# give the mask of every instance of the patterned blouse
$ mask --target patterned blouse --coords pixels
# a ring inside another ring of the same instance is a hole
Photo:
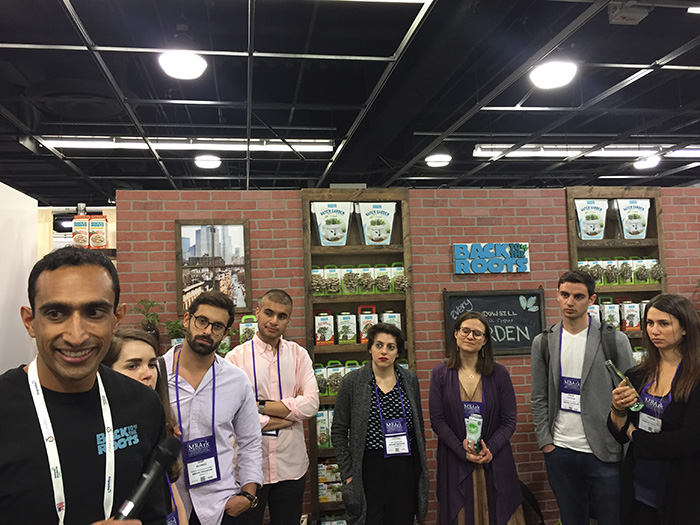
[[[386,394],[377,386],[377,392],[381,406],[383,419],[403,419],[403,414],[401,400],[397,386],[400,386],[406,415],[409,441],[412,445],[413,439],[413,431],[414,425],[412,419],[412,412],[411,407],[401,375],[397,375],[398,382],[391,391]],[[371,389],[371,401],[370,414],[368,424],[365,450],[384,450],[384,445],[379,412],[377,405],[377,397],[374,393],[374,388],[376,385],[376,380],[373,373],[372,383],[367,387]]]

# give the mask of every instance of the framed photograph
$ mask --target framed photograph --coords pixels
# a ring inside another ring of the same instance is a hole
[[[177,245],[176,249],[178,314],[182,315],[197,296],[205,291],[214,290],[220,291],[231,297],[235,304],[237,312],[245,313],[252,312],[250,269],[249,225],[247,220],[232,220],[220,219],[215,221],[209,220],[175,220]]]
[[[460,315],[468,311],[480,311],[488,319],[491,329],[494,355],[529,355],[533,339],[546,328],[544,297],[544,290],[539,288],[527,290],[500,290],[477,292],[443,292],[445,315],[446,347],[448,354],[456,349],[454,334],[454,324]]]

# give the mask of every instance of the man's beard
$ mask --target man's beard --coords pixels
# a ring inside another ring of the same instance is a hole
[[[221,341],[214,341],[211,337],[204,335],[200,335],[195,338],[195,336],[188,329],[186,335],[186,340],[190,349],[197,354],[205,356],[209,355],[216,351]]]

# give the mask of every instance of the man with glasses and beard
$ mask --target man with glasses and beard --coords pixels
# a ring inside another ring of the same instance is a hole
[[[220,292],[210,291],[201,294],[194,300],[183,317],[183,324],[186,330],[185,342],[170,349],[164,356],[167,369],[170,401],[182,434],[184,474],[177,482],[191,525],[212,525],[241,523],[240,516],[257,505],[257,487],[263,485],[261,435],[257,407],[250,384],[244,372],[217,355],[216,350],[233,323],[235,307],[231,298]],[[237,470],[233,471],[234,451],[232,440],[235,436]]]

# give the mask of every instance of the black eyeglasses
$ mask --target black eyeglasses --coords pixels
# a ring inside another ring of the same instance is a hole
[[[193,315],[194,323],[197,328],[201,330],[206,330],[210,325],[212,328],[212,333],[216,335],[220,335],[224,333],[227,328],[226,325],[220,322],[210,322],[206,316],[199,316]]]
[[[466,337],[470,335],[471,334],[475,340],[482,339],[485,335],[485,333],[477,330],[473,330],[467,327],[461,327],[459,330],[460,333]]]

